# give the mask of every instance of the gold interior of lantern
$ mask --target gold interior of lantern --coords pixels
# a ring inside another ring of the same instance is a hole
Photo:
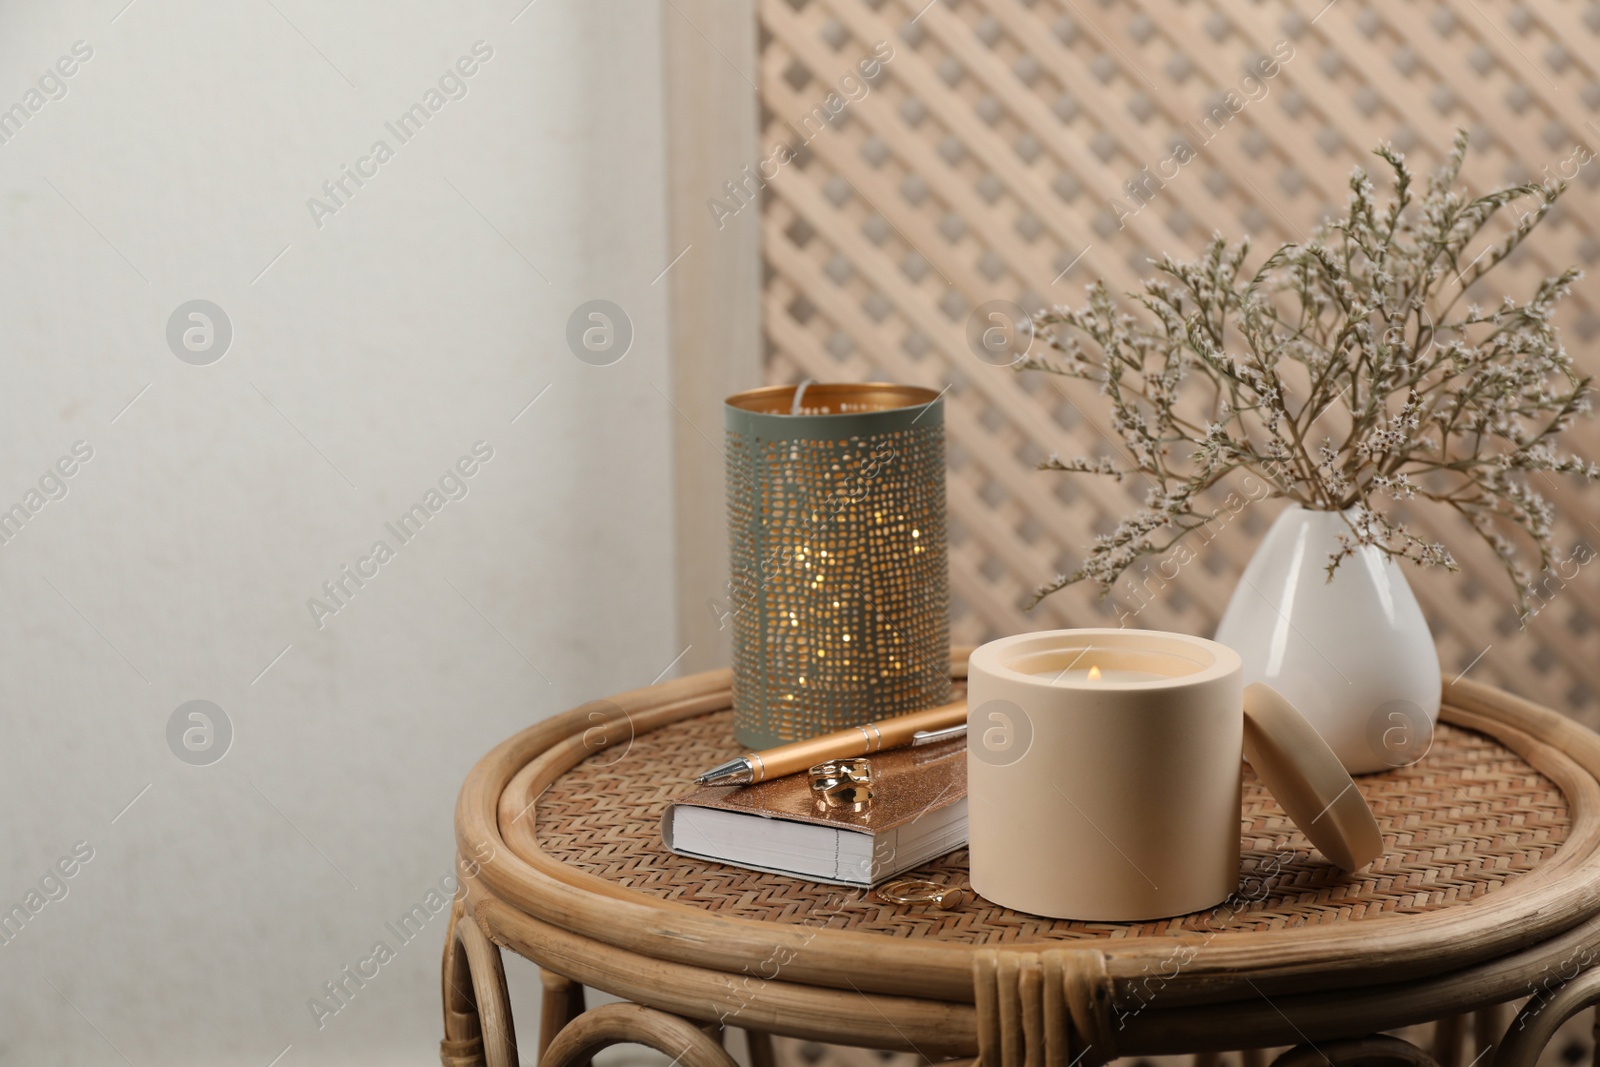
[[[939,398],[939,393],[928,388],[892,383],[812,383],[806,385],[798,411],[793,406],[797,385],[768,386],[739,393],[727,398],[727,404],[741,409],[765,414],[826,415],[854,414],[925,405]]]

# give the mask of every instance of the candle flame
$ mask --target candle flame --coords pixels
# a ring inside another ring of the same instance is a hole
[[[1098,681],[1102,677],[1100,669],[1096,666],[1091,666],[1087,673],[1087,679],[1093,681]]]

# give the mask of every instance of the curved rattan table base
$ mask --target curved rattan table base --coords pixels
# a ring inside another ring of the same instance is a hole
[[[1441,1067],[1433,1057],[1409,1042],[1387,1035],[1372,1035],[1366,1037],[1341,1040],[1314,1045],[1308,1042],[1290,1049],[1273,1061],[1272,1067]]]
[[[660,847],[654,818],[697,766],[736,749],[725,733],[728,673],[714,672],[631,692],[541,723],[501,744],[473,769],[456,810],[466,921],[553,973],[680,1017],[797,1036],[940,1055],[982,1055],[990,1066],[1096,1064],[1116,1055],[1261,1047],[1350,1038],[1513,1000],[1600,940],[1600,738],[1554,713],[1473,683],[1449,687],[1436,749],[1417,767],[1359,780],[1384,829],[1387,854],[1368,873],[1345,880],[1319,861],[1267,795],[1248,786],[1244,825],[1247,878],[1225,914],[1135,925],[1058,923],[1015,914],[980,900],[948,916],[891,908],[794,880],[674,857]],[[957,855],[935,865],[942,878],[961,873]],[[1266,890],[1247,893],[1252,871]]]

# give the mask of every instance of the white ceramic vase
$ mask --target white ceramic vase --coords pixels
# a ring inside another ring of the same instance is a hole
[[[1331,553],[1339,550],[1338,536],[1350,529],[1337,512],[1309,510],[1292,505],[1277,518],[1245,569],[1218,626],[1216,640],[1241,654],[1244,685],[1263,680],[1284,695],[1316,728],[1352,774],[1384,771],[1413,762],[1425,752],[1440,708],[1441,672],[1430,629],[1399,565],[1370,546],[1341,561],[1330,582],[1325,570]]]

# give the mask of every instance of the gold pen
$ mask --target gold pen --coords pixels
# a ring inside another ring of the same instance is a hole
[[[888,749],[933,743],[963,736],[966,729],[967,706],[964,700],[790,743],[759,752],[748,752],[696,776],[697,783],[721,785],[751,784],[801,771],[825,760],[857,757]]]

